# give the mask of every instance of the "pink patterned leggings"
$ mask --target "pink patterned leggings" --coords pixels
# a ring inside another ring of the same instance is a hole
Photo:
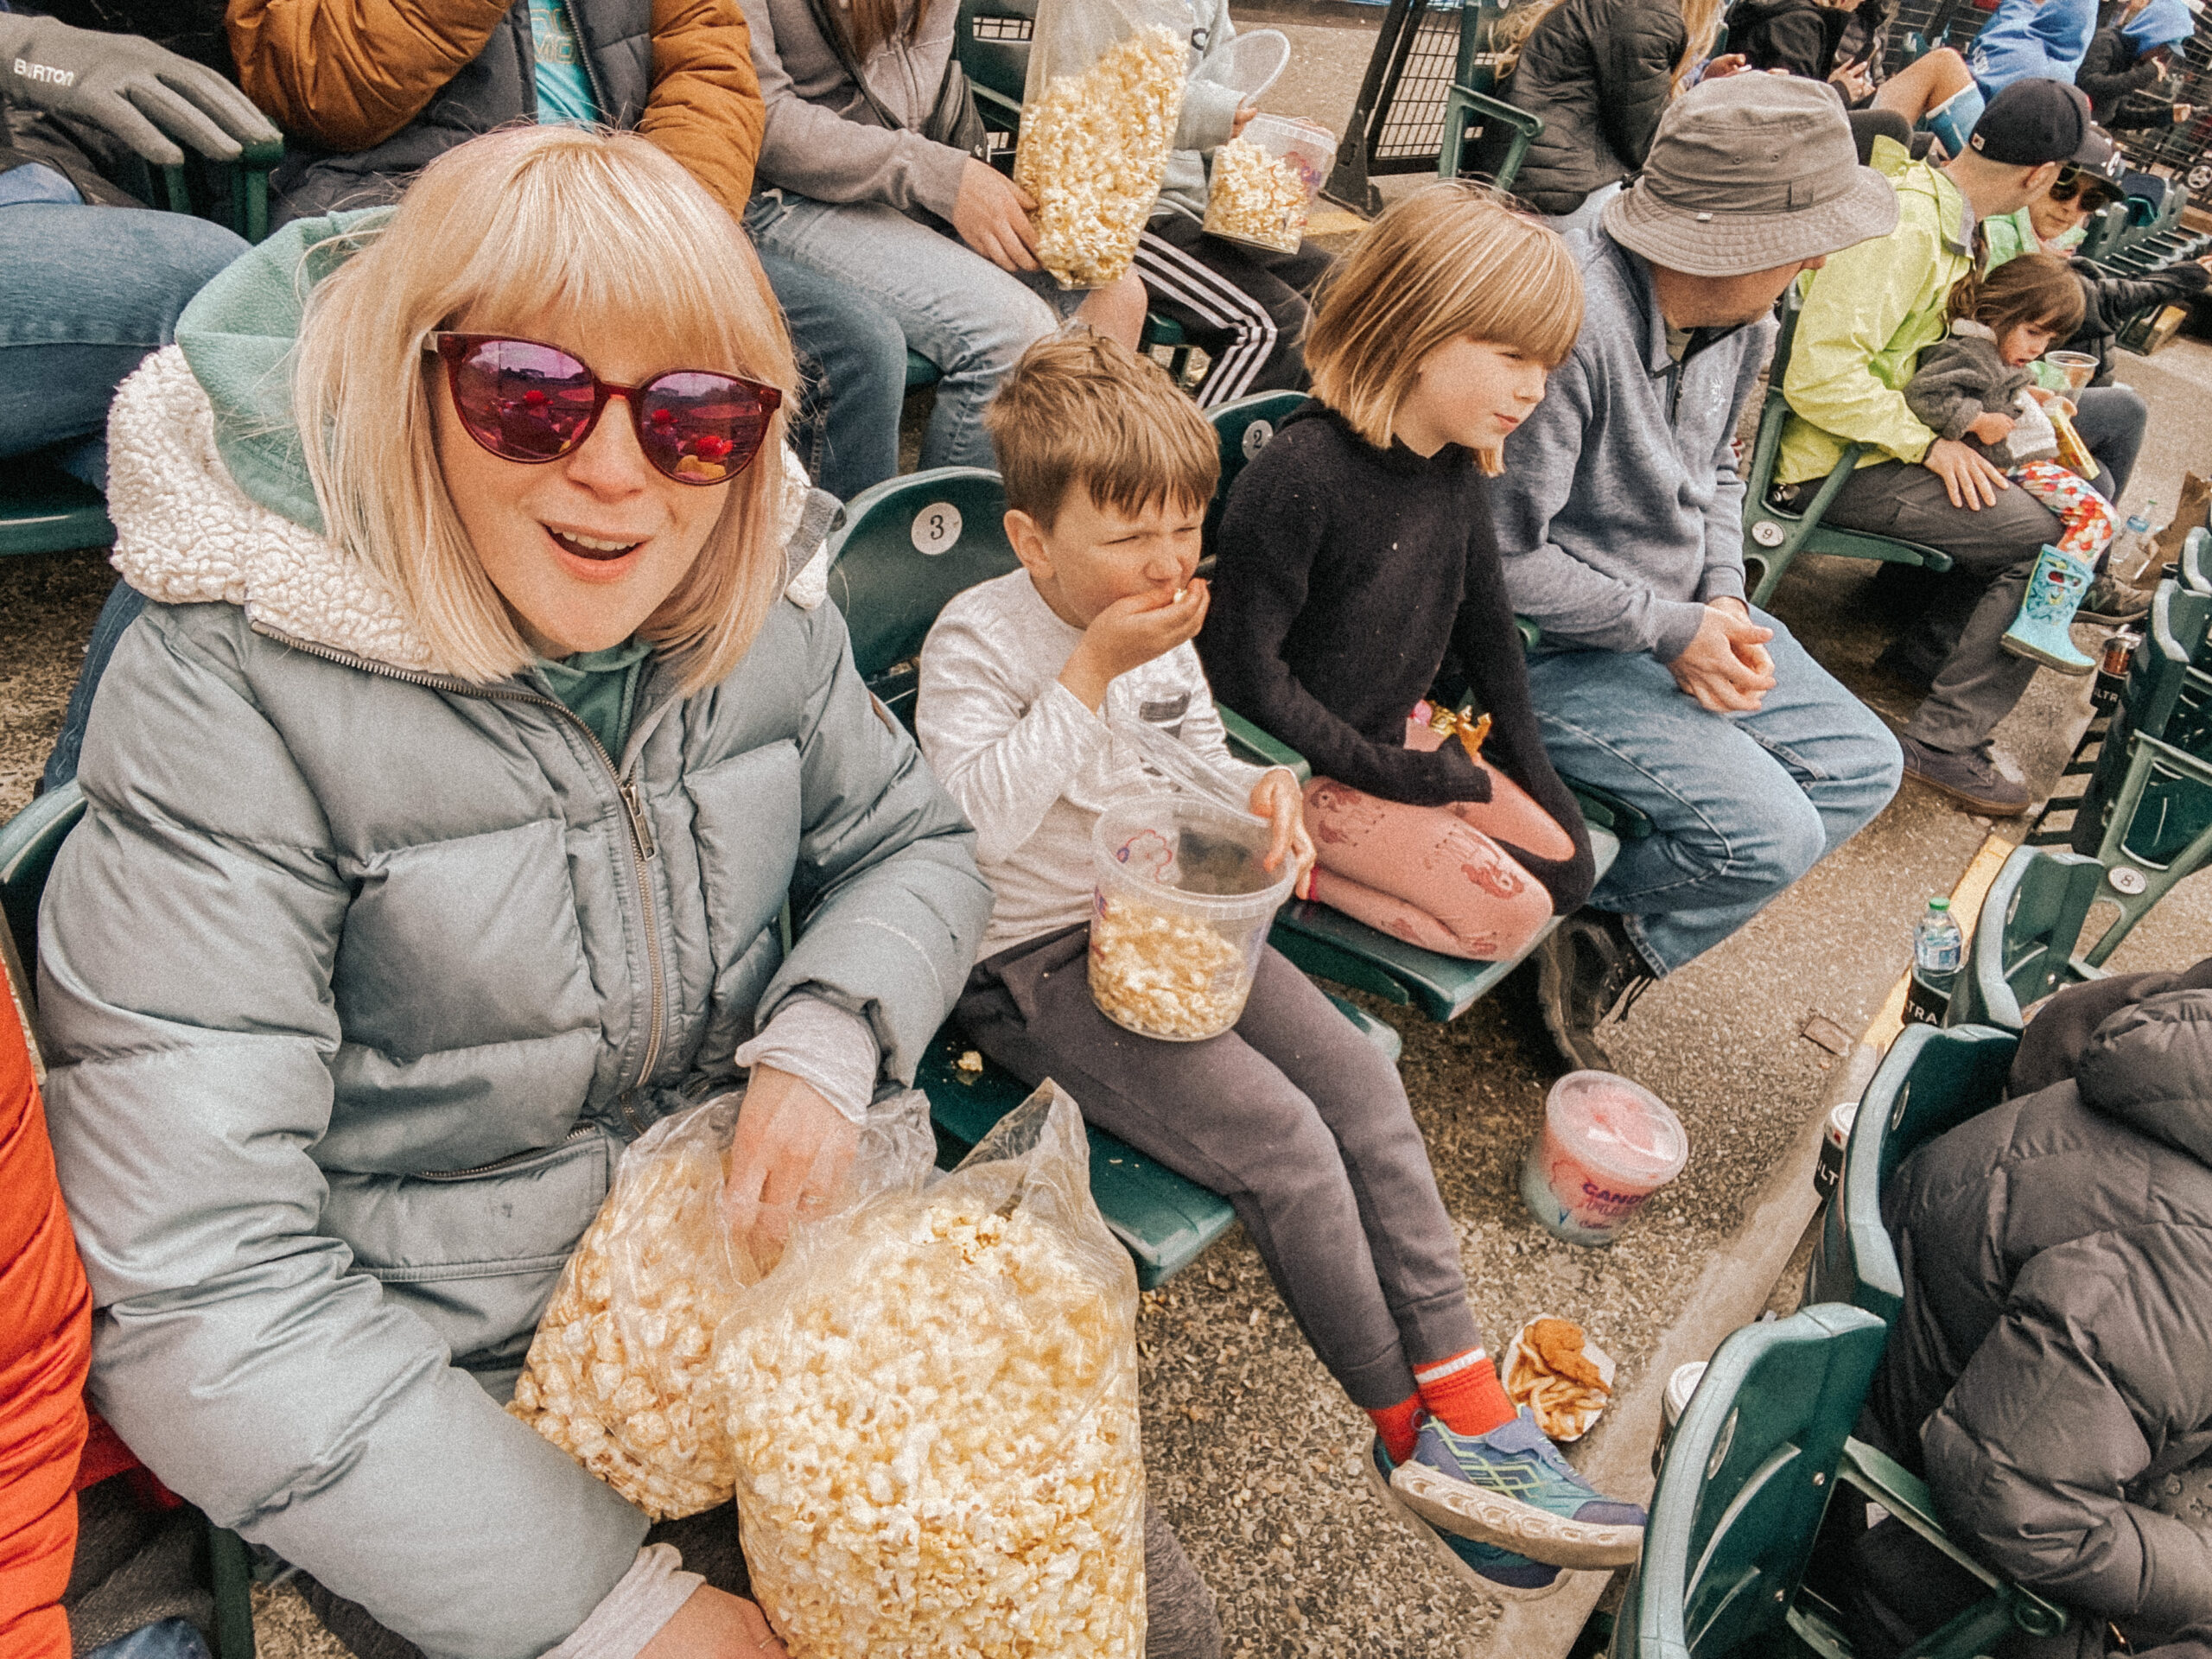
[[[2008,476],[2063,520],[2066,530],[2056,545],[2059,550],[2094,563],[2113,539],[2115,522],[2109,505],[2079,475],[2053,460],[2030,461],[2011,470]]]
[[[1305,791],[1305,820],[1318,852],[1311,896],[1385,932],[1429,950],[1462,958],[1495,962],[1518,954],[1553,915],[1548,891],[1491,837],[1497,835],[1540,857],[1565,861],[1574,855],[1572,838],[1524,791],[1492,767],[1491,801],[1421,807],[1383,800],[1327,779],[1314,778]]]

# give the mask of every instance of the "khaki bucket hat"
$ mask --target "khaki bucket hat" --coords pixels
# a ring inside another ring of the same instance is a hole
[[[1602,209],[1602,226],[1617,240],[1659,266],[1703,277],[1732,277],[1824,256],[1892,231],[1899,217],[1896,196],[1885,175],[1859,163],[1853,133],[1836,94],[1820,81],[1745,72],[1694,87],[1671,105],[1662,119],[1642,175]]]

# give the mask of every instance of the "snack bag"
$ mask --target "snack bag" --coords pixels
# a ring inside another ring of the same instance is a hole
[[[735,1456],[741,1535],[755,1596],[794,1659],[874,1659],[891,1655],[1141,1659],[1146,1626],[1133,1266],[1106,1229],[1088,1190],[1088,1142],[1076,1104],[1048,1081],[992,1131],[957,1169],[931,1187],[892,1191],[796,1232],[783,1261],[734,1313],[716,1339],[715,1366]]]
[[[626,1150],[608,1196],[566,1266],[533,1339],[508,1409],[656,1520],[690,1516],[729,1500],[734,1478],[728,1435],[709,1369],[715,1331],[773,1262],[731,1233],[722,1214],[723,1167],[744,1097],[733,1091],[662,1120]],[[924,1097],[912,1093],[871,1113],[847,1186],[847,1203],[927,1167],[931,1148]]]
[[[1160,188],[1173,143],[1190,64],[1191,12],[1182,0],[1041,0],[1034,24],[1013,177],[1035,200],[1039,260],[1065,289],[1109,285],[1128,270]]]

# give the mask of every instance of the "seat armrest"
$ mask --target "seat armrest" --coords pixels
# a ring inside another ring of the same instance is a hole
[[[1310,764],[1298,753],[1224,705],[1216,703],[1216,710],[1225,728],[1232,752],[1253,763],[1270,766],[1281,766],[1290,770],[1302,785],[1313,776]]]

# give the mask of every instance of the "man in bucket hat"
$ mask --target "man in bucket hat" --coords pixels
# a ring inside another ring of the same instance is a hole
[[[1574,348],[1552,377],[1545,400],[1504,444],[1504,474],[1491,486],[1498,537],[1514,607],[1541,625],[1544,641],[1529,666],[1533,698],[1549,753],[1562,772],[1624,798],[1652,820],[1653,834],[1628,842],[1586,907],[1555,931],[1539,955],[1541,1004],[1553,1037],[1573,1065],[1615,1070],[1594,1031],[1643,986],[1716,945],[1879,811],[1899,783],[1898,746],[1883,725],[1745,595],[1735,429],[1774,341],[1773,303],[1797,274],[1897,223],[1897,203],[1887,180],[1859,164],[1841,105],[1820,82],[1745,73],[1693,88],[1663,117],[1641,178],[1604,209],[1601,229],[1567,238],[1583,267],[1586,311]]]
[[[2111,141],[2091,124],[2087,99],[2075,87],[2042,79],[2010,84],[1989,102],[1962,152],[1941,168],[1910,162],[1895,144],[1878,143],[1873,159],[1895,185],[1903,213],[1893,234],[1843,254],[1808,286],[1783,389],[1794,413],[1784,430],[1776,470],[1777,485],[1808,495],[1839,463],[1848,442],[1864,446],[1855,469],[1827,511],[1827,523],[1934,546],[1952,556],[1954,570],[1929,584],[1912,625],[1883,657],[1883,668],[1931,689],[1904,732],[1906,772],[1979,812],[2011,817],[2027,809],[2031,791],[1998,770],[1988,753],[1989,736],[2037,672],[2037,664],[2000,647],[2042,546],[2060,538],[2059,520],[1967,443],[1942,437],[1912,415],[1901,393],[1923,350],[1945,335],[1951,289],[1974,268],[1976,221],[2013,213],[2043,197],[2065,163],[2101,173],[2114,160]],[[2141,438],[2141,400],[2118,390],[2082,399],[2078,429],[2101,467],[2092,484],[2112,499]]]

